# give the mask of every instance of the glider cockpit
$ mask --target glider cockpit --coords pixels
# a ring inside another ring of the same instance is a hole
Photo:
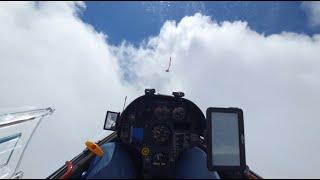
[[[196,146],[200,146],[203,139],[204,130],[206,125],[205,117],[200,109],[193,102],[177,96],[154,95],[150,95],[142,96],[131,103],[123,112],[117,125],[120,141],[124,143],[130,150],[139,166],[139,171],[144,174],[145,177],[160,177],[169,175],[174,176],[174,171],[175,163],[181,153],[185,150]]]
[[[104,129],[114,131],[113,133],[96,143],[90,142],[85,143],[88,148],[48,177],[50,179],[83,178],[81,179],[114,178],[204,178],[208,179],[241,178],[260,179],[260,177],[250,170],[245,161],[245,148],[243,116],[242,110],[238,108],[208,108],[205,116],[199,107],[189,100],[183,98],[184,93],[180,92],[174,92],[172,96],[156,94],[154,89],[145,89],[145,95],[139,97],[132,102],[120,113],[108,111],[105,119]]]

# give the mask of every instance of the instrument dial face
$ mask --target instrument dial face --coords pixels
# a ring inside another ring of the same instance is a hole
[[[170,110],[167,106],[163,105],[159,105],[159,106],[155,108],[154,113],[155,117],[159,120],[162,121],[168,119],[170,116]]]
[[[184,108],[180,107],[178,107],[174,109],[173,112],[173,119],[180,121],[184,119],[186,114]]]
[[[171,131],[170,130],[167,126],[163,125],[157,125],[159,126],[155,126],[152,130],[152,139],[155,144],[167,144],[170,139],[171,135]]]
[[[153,160],[152,164],[156,166],[166,166],[168,161],[168,159],[167,155],[166,155],[163,153],[156,153],[153,157],[152,162]]]

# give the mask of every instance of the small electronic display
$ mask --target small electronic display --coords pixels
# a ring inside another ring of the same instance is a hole
[[[243,114],[241,109],[235,108],[208,108],[207,113],[207,118],[209,130],[207,135],[208,139],[208,168],[211,170],[244,170],[246,166],[245,157],[244,131],[243,122]]]
[[[115,130],[117,121],[120,114],[121,113],[115,112],[107,111],[106,119],[105,120],[104,129],[107,130]]]

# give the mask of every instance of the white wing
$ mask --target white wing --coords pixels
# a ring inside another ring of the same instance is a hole
[[[0,178],[2,179],[13,178],[17,177],[21,178],[23,173],[18,171],[19,166],[24,152],[28,144],[31,139],[33,134],[40,123],[43,117],[51,115],[55,110],[49,107],[50,108],[28,110],[2,114],[0,116]]]

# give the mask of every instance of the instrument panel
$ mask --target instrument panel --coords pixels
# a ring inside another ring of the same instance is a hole
[[[131,149],[133,156],[140,165],[140,169],[141,173],[144,178],[161,177],[164,175],[168,175],[174,177],[173,173],[176,161],[184,150],[200,144],[200,135],[203,135],[205,127],[205,118],[201,110],[193,103],[187,99],[161,95],[154,95],[150,96],[146,95],[140,97],[134,101],[125,109],[121,115],[118,127],[119,136],[121,141]]]

